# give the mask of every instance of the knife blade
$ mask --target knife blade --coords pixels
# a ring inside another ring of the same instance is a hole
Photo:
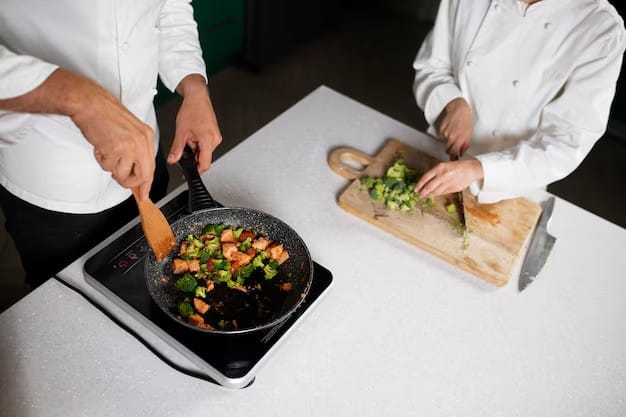
[[[548,223],[552,215],[555,201],[554,196],[541,203],[542,209],[542,213],[539,219],[534,233],[522,266],[519,278],[518,287],[520,292],[524,290],[530,283],[534,281],[544,265],[557,239],[548,233],[547,229]]]
[[[459,209],[459,219],[461,223],[464,232],[468,231],[467,230],[466,218],[465,213],[465,207],[463,199],[463,191],[459,191],[455,193],[458,201]],[[459,155],[455,155],[450,157],[451,162],[452,161],[458,161],[459,159]]]

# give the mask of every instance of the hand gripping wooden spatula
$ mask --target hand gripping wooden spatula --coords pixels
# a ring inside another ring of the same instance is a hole
[[[176,239],[168,222],[161,210],[149,199],[141,201],[139,197],[139,192],[138,188],[133,188],[132,191],[138,207],[143,231],[147,241],[158,261],[163,260],[176,245]]]

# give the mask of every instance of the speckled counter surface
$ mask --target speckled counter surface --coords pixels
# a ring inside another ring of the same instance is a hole
[[[626,416],[626,301],[626,231],[558,198],[549,231],[559,239],[538,280],[521,294],[514,279],[504,288],[494,288],[346,213],[335,204],[347,181],[330,171],[326,162],[330,149],[349,145],[373,154],[389,136],[434,153],[437,146],[424,135],[323,86],[218,160],[203,178],[215,198],[226,205],[253,207],[271,213],[292,226],[306,241],[314,259],[334,272],[334,286],[320,303],[284,341],[259,372],[253,386],[240,390],[230,390],[176,371],[81,296],[53,279],[0,315],[0,415],[5,416],[360,416]],[[123,321],[125,312],[101,297],[84,281],[82,266],[89,253],[59,275],[77,288]],[[193,367],[164,346],[161,351],[181,366]],[[128,325],[141,331],[141,325]]]

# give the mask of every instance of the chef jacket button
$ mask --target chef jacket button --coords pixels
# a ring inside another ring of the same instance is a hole
[[[127,42],[125,42],[121,44],[121,50],[124,51],[128,49],[129,45],[129,43]]]
[[[547,21],[544,25],[544,27],[547,31],[548,30],[552,28],[552,23],[548,22]]]
[[[472,65],[473,64],[471,60],[467,60],[466,62],[466,66],[468,66],[468,67]]]
[[[499,5],[498,3],[494,3],[493,7],[494,11],[497,11],[499,9]]]
[[[500,132],[496,129],[495,128],[492,132],[492,136],[496,137],[497,136],[498,136]]]
[[[152,88],[151,91],[152,95],[154,96],[158,94],[158,90],[156,88]]]
[[[519,81],[517,80],[513,80],[512,84],[515,88],[519,83]]]

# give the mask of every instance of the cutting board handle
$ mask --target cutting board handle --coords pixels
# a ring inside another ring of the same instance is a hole
[[[328,160],[328,164],[333,171],[344,178],[351,180],[361,177],[365,168],[373,162],[374,162],[375,158],[356,149],[349,147],[341,147],[331,151]],[[358,169],[345,162],[347,161],[351,161],[363,166],[363,169]]]

